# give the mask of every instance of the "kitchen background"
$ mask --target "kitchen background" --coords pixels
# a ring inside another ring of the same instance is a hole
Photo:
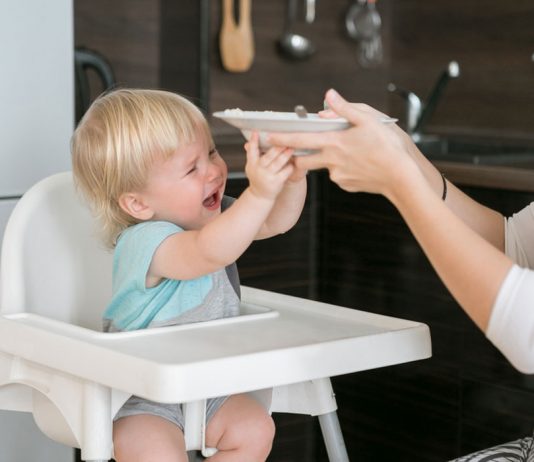
[[[0,220],[4,222],[20,194],[37,178],[69,167],[68,138],[74,124],[73,46],[95,50],[109,62],[118,86],[166,88],[189,96],[208,113],[227,108],[290,111],[298,103],[313,111],[321,108],[324,91],[333,86],[350,100],[368,103],[406,123],[404,98],[387,90],[389,82],[416,94],[424,101],[451,60],[459,63],[460,76],[449,81],[424,132],[469,140],[473,146],[502,144],[534,153],[534,4],[530,1],[455,1],[377,0],[382,22],[383,61],[367,68],[358,60],[359,44],[346,36],[345,15],[356,0],[317,0],[315,21],[308,25],[303,18],[304,0],[299,0],[299,16],[291,29],[309,39],[317,50],[308,60],[298,61],[282,56],[276,44],[284,33],[288,0],[257,1],[252,3],[252,25],[256,49],[251,69],[241,74],[224,70],[217,45],[221,19],[221,3],[213,0],[130,0],[56,1],[54,5],[28,0],[16,3],[0,0],[0,33],[2,54],[8,58],[0,92],[2,132],[0,139]],[[310,193],[302,219],[294,230],[278,238],[254,244],[238,263],[244,284],[424,322],[432,329],[434,356],[428,361],[334,378],[342,428],[351,459],[372,461],[399,460],[439,461],[531,433],[534,420],[534,383],[531,377],[516,373],[466,317],[445,290],[395,210],[383,198],[360,194],[348,194],[329,183],[325,173],[310,174]],[[521,157],[476,157],[464,148],[463,157],[436,157],[436,163],[469,194],[508,215],[534,200],[534,164],[531,153]],[[73,452],[45,440],[32,425],[31,420],[4,412],[0,416],[0,460],[13,461],[46,460],[71,461]],[[325,461],[326,457],[315,419],[300,416],[276,415],[278,434],[270,461],[277,462]],[[230,127],[212,120],[217,145],[233,170],[228,192],[238,194],[245,186],[241,136]],[[103,90],[96,73],[87,72],[93,96]]]

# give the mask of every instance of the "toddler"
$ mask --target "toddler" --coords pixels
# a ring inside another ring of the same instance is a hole
[[[250,184],[236,201],[224,196],[228,168],[214,145],[207,122],[199,110],[183,97],[165,91],[122,89],[105,95],[96,100],[81,121],[72,138],[73,171],[76,183],[90,203],[102,226],[104,240],[114,249],[112,298],[104,314],[104,330],[123,331],[203,321],[237,315],[239,311],[239,284],[235,261],[255,239],[266,238],[289,230],[300,217],[306,194],[305,172],[294,169],[291,149],[275,147],[260,155],[256,133],[245,146],[247,152],[246,173]],[[132,396],[115,416],[113,431],[114,452],[117,462],[187,462],[183,434],[184,419],[180,404],[163,404]],[[209,459],[214,462],[264,462],[270,451],[274,434],[274,426],[271,418],[263,407],[246,394],[208,399],[206,445],[219,451]]]

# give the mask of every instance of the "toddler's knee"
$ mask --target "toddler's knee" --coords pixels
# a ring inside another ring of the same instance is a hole
[[[115,431],[113,437],[113,442],[114,458],[118,461],[128,460],[129,454],[129,450],[132,446],[128,440],[128,435],[123,432],[119,432]]]
[[[251,448],[251,452],[255,454],[257,458],[256,460],[265,460],[271,451],[275,433],[275,425],[273,420],[270,415],[266,413],[265,415],[251,423],[246,426],[246,442],[245,444]]]
[[[274,438],[276,429],[275,428],[275,424],[272,418],[269,414],[266,413],[264,417],[261,421],[260,424],[261,428],[261,432],[265,435],[266,440],[271,442],[271,445]]]

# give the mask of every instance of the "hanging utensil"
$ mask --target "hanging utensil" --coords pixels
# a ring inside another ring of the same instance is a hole
[[[234,0],[223,0],[222,5],[222,22],[219,40],[220,53],[223,66],[228,72],[245,72],[251,67],[254,57],[254,41],[252,32],[251,17],[251,0],[239,0],[239,20],[237,24],[234,15]]]
[[[357,0],[352,3],[345,16],[345,26],[348,36],[355,41],[368,40],[372,39],[380,31],[381,25],[381,18],[376,8],[376,0]]]
[[[358,60],[363,67],[372,67],[381,64],[383,57],[383,51],[382,40],[380,35],[375,35],[372,39],[368,40],[362,40],[360,43]]]
[[[308,24],[310,24],[314,22],[316,13],[316,8],[315,6],[316,0],[306,0],[306,6],[305,19]]]
[[[365,0],[355,0],[349,7],[345,15],[345,30],[349,38],[350,38],[356,41],[360,40],[359,23],[359,19],[362,14],[363,9],[365,4]]]
[[[311,41],[307,38],[294,32],[293,29],[294,24],[297,18],[298,0],[288,0],[287,5],[287,15],[283,34],[277,43],[278,48],[283,55],[289,59],[298,60],[306,59],[315,53],[315,48]]]
[[[348,8],[345,18],[345,28],[348,35],[351,39],[359,42],[359,61],[362,66],[369,67],[376,65],[382,62],[383,56],[383,52],[381,34],[381,18],[376,6],[376,0],[357,0]]]

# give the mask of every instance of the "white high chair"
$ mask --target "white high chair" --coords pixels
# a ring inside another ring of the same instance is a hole
[[[250,288],[242,287],[242,316],[188,325],[119,333],[100,333],[101,314],[111,294],[111,254],[103,249],[95,235],[92,217],[75,192],[70,173],[61,173],[41,181],[25,194],[13,212],[6,229],[2,251],[0,287],[0,409],[32,412],[38,427],[52,439],[81,449],[82,459],[88,461],[105,461],[112,457],[112,418],[131,393],[154,401],[187,403],[185,431],[187,450],[201,450],[204,456],[213,455],[214,449],[204,447],[205,398],[251,391],[272,412],[288,412],[318,415],[330,460],[338,462],[348,461],[336,414],[336,404],[329,377],[342,374],[426,358],[431,355],[429,330],[425,325]]]

